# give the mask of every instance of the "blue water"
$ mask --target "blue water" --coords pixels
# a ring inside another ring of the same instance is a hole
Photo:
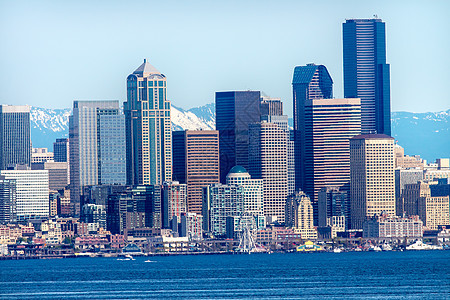
[[[86,258],[38,260],[0,261],[0,299],[146,299],[153,298],[172,299],[176,298],[191,299],[286,299],[312,298],[333,299],[450,299],[450,251],[424,251],[420,252],[341,253],[287,254],[217,255],[157,257],[151,257],[152,262],[144,262],[150,258],[136,257],[136,261],[119,261],[114,258]]]

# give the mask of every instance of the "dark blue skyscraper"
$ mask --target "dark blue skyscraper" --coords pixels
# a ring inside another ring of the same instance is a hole
[[[386,64],[386,48],[385,25],[380,19],[349,19],[343,25],[343,52],[344,98],[361,98],[361,128],[363,133],[375,132],[381,134],[391,135],[390,108],[390,79],[389,64]]]
[[[309,64],[307,66],[295,66],[292,84],[293,86],[294,123],[294,137],[295,167],[295,190],[301,189],[304,190],[305,184],[305,144],[305,129],[307,120],[305,118],[305,107],[306,101],[316,99],[331,99],[333,96],[332,90],[333,82],[325,66],[321,65]],[[312,120],[308,121],[312,124]]]
[[[248,170],[248,125],[252,123],[260,122],[260,91],[230,91],[228,92],[216,92],[216,129],[219,133],[220,169],[220,179],[222,183],[226,183],[226,176],[231,168],[238,164]]]
[[[4,170],[17,164],[30,166],[31,158],[30,120],[30,106],[0,105],[0,170]]]

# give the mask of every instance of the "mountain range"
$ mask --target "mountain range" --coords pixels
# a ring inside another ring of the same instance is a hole
[[[392,135],[405,150],[405,153],[411,155],[419,155],[423,158],[433,162],[437,158],[446,158],[450,157],[450,132],[449,128],[450,114],[450,109],[446,111],[421,113],[403,112],[393,112],[391,117],[392,123]],[[40,147],[47,148],[52,151],[54,142],[56,138],[68,137],[69,117],[71,114],[71,109],[52,109],[33,107],[31,109],[31,132],[33,147]],[[172,130],[186,130],[184,129],[196,130],[201,129],[206,130],[215,128],[215,104],[213,103],[187,110],[172,105],[171,111],[172,123]]]

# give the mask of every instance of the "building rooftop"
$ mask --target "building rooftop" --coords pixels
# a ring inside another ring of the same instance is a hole
[[[292,84],[305,84],[310,83],[317,69],[320,68],[325,70],[327,74],[331,81],[332,81],[331,77],[328,72],[328,71],[325,66],[321,65],[316,65],[312,63],[311,63],[304,66],[296,66],[294,70],[294,72]]]
[[[234,166],[229,172],[229,174],[244,173],[248,173],[244,167],[240,166]]]
[[[150,74],[161,74],[158,70],[147,61],[147,59],[144,59],[144,62],[132,73],[134,74],[144,76],[146,76]]]
[[[351,139],[394,139],[394,138],[388,135],[384,134],[363,134],[352,137]]]

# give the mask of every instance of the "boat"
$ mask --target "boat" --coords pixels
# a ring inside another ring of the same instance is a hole
[[[125,259],[131,260],[135,260],[130,254],[126,254],[128,255],[125,255]]]
[[[368,249],[368,251],[372,251],[379,252],[383,250],[378,246],[372,246]]]
[[[340,253],[343,251],[339,248],[335,248],[334,250],[333,248],[333,253]]]
[[[392,247],[387,243],[384,243],[382,246],[382,250],[385,251],[392,251]]]
[[[148,263],[153,262],[157,262],[155,261],[147,260],[144,262]]]
[[[444,248],[441,246],[431,245],[423,243],[421,240],[417,240],[416,242],[406,247],[406,250],[441,250]]]

